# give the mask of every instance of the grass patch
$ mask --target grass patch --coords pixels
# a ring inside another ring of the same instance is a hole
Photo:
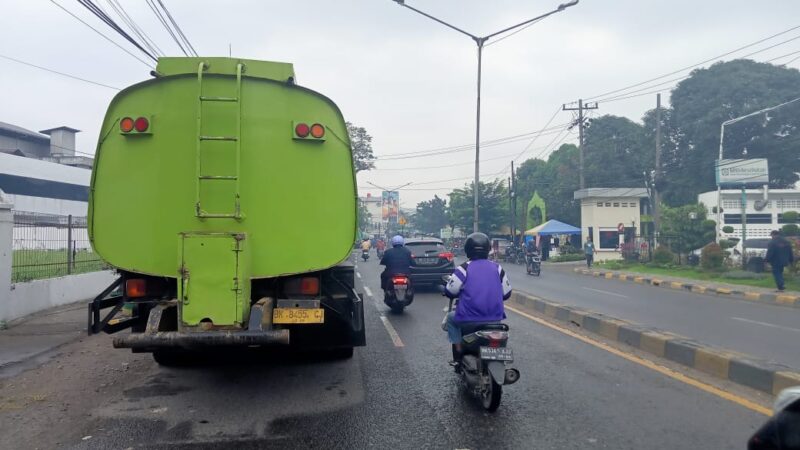
[[[628,264],[617,261],[607,261],[597,266],[611,270],[621,270],[645,274],[679,277],[697,280],[725,283],[748,286],[775,289],[774,281],[770,273],[759,274],[737,270],[717,272],[704,271],[694,267],[682,266],[661,267],[642,264]],[[800,291],[800,276],[791,274],[786,271],[785,276],[786,290]]]
[[[548,262],[558,263],[561,262],[567,262],[580,261],[585,260],[585,256],[582,254],[567,253],[549,258]]]
[[[74,253],[74,259],[71,270],[69,270],[66,250],[35,250],[23,249],[12,251],[12,282],[22,282],[40,279],[51,278],[75,274],[92,272],[107,269],[108,267],[95,252],[80,250]]]

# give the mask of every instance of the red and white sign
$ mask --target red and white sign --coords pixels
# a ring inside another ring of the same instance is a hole
[[[619,223],[617,227],[619,233],[623,233],[625,228],[624,223]]]

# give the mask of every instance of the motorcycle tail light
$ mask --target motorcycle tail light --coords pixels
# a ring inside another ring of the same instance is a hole
[[[398,284],[403,285],[407,285],[408,283],[408,278],[406,277],[393,277],[392,279],[392,283],[396,285]]]
[[[495,341],[500,342],[508,340],[508,332],[504,331],[493,330],[491,331],[480,331],[476,332],[477,335],[483,338],[487,339],[491,342]]]

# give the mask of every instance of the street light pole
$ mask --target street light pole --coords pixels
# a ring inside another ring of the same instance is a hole
[[[720,129],[720,136],[718,164],[721,164],[723,157],[723,147],[725,127],[751,117],[780,108],[787,105],[800,101],[800,97],[799,97],[771,107],[765,108],[757,111],[722,122]],[[716,215],[717,215],[716,239],[718,243],[721,236],[721,219],[722,215],[721,200],[721,188],[718,184],[717,209]],[[742,211],[745,211],[745,198],[743,194],[742,203]],[[746,217],[743,215],[743,227],[745,227]],[[743,260],[745,259],[743,253]]]
[[[479,232],[479,194],[480,164],[480,152],[481,86],[482,64],[482,52],[484,45],[489,39],[530,24],[578,4],[579,0],[572,0],[566,3],[560,4],[556,9],[541,15],[482,37],[477,36],[424,12],[406,4],[404,0],[392,0],[399,5],[409,9],[471,38],[477,45],[478,54],[477,81],[476,120],[475,176],[473,187],[474,202],[473,221],[473,232]]]

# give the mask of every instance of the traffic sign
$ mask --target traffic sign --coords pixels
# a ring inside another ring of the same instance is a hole
[[[619,223],[617,227],[619,233],[623,233],[625,228],[624,223]]]

